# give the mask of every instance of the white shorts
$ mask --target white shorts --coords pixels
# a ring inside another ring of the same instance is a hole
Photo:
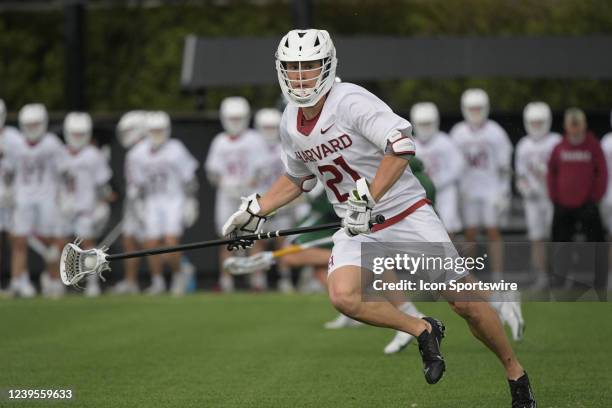
[[[71,220],[67,222],[65,222],[62,235],[66,237],[73,236],[77,236],[83,239],[88,240],[97,238],[95,226],[93,217],[87,214],[79,214]]]
[[[43,237],[63,237],[65,228],[59,210],[54,200],[46,200],[48,201],[30,202],[23,204],[18,203],[15,208],[12,229],[12,234],[20,236],[39,235]]]
[[[451,186],[436,192],[435,207],[438,214],[445,227],[449,233],[456,233],[462,231],[462,224],[459,212],[458,192],[456,186]]]
[[[184,199],[181,197],[168,200],[148,200],[145,202],[144,235],[144,239],[159,239],[166,236],[174,236],[178,237],[182,235],[183,231],[183,207]]]
[[[12,220],[13,214],[13,209],[8,207],[0,207],[0,232],[3,231],[10,231],[11,229]]]
[[[223,236],[222,232],[223,226],[228,219],[238,210],[241,204],[241,199],[239,198],[230,197],[225,194],[220,190],[217,190],[216,200],[215,205],[215,225],[216,231],[219,236]],[[267,229],[268,225],[263,224]]]
[[[376,232],[349,237],[342,228],[333,235],[334,245],[328,266],[328,274],[341,267],[348,266],[362,267],[361,243],[381,243],[383,248],[386,243],[402,243],[406,242],[421,243],[448,243],[447,248],[454,248],[447,232],[439,218],[430,205],[424,205],[398,222]],[[468,273],[455,275],[453,279],[457,279]]]
[[[463,223],[466,228],[476,228],[480,227],[491,228],[496,228],[499,224],[498,212],[495,205],[495,196],[490,197],[470,197],[462,202],[462,207]]]
[[[125,210],[124,213],[122,223],[122,232],[124,236],[135,237],[138,241],[142,241],[144,237],[144,226],[140,218],[135,215],[133,209]]]
[[[538,240],[542,240],[550,238],[554,208],[549,199],[538,199],[536,200],[525,200],[524,204],[526,219],[528,233],[528,237],[531,241]]]

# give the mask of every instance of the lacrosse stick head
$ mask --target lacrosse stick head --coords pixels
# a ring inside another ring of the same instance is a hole
[[[269,269],[274,263],[274,257],[272,252],[265,251],[248,257],[230,257],[225,260],[222,267],[233,275],[243,275],[250,274],[255,272]]]
[[[104,248],[100,249],[92,249],[84,250],[79,247],[79,242],[78,240],[73,243],[69,243],[63,248],[60,260],[60,274],[62,281],[65,285],[78,285],[78,282],[85,277],[92,274],[98,274],[100,278],[104,281],[103,272],[110,269],[107,259],[107,255]]]

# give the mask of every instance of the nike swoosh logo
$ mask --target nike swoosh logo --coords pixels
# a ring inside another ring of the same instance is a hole
[[[333,127],[335,123],[332,123],[330,126],[325,129],[321,129],[321,134],[325,134],[328,131]]]

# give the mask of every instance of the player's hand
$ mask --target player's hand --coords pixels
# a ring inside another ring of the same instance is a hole
[[[267,220],[265,216],[258,215],[261,209],[258,202],[258,195],[254,193],[247,197],[241,197],[242,203],[239,208],[225,223],[222,230],[223,235],[227,235],[234,232],[238,237],[243,235],[260,233],[262,225]]]
[[[375,204],[375,202],[369,191],[369,187],[366,180],[362,178],[356,182],[356,188],[351,191],[347,203],[347,209],[343,221],[343,226],[347,235],[354,236],[371,232],[371,227],[372,209]]]

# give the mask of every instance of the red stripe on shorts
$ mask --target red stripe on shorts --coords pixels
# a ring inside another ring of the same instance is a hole
[[[384,223],[374,225],[372,228],[372,232],[378,231],[393,225],[397,223],[411,214],[421,207],[427,204],[432,204],[431,200],[427,199],[428,198],[423,198],[418,201],[405,210],[398,214],[390,218],[386,219]]]

